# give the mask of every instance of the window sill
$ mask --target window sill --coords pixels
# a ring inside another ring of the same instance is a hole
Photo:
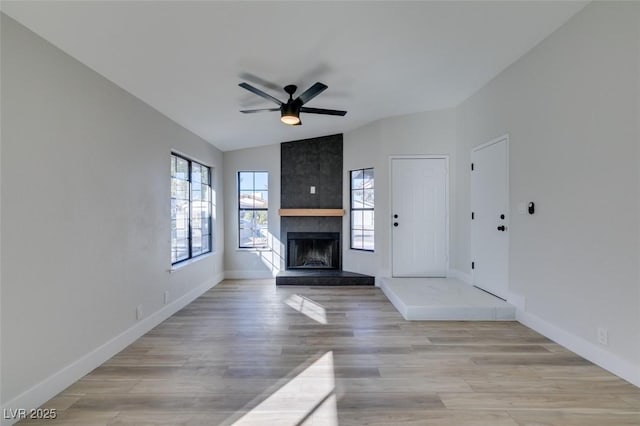
[[[214,253],[215,252],[210,252],[199,256],[179,263],[171,266],[169,270],[169,273],[173,273],[184,268],[185,267],[204,259],[211,257]]]
[[[268,247],[263,247],[259,248],[236,248],[235,251],[238,252],[264,252],[273,251],[272,248]]]

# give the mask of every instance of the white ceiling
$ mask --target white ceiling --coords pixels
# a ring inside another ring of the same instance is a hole
[[[3,1],[1,7],[4,12],[66,52],[188,129],[225,151],[348,131],[384,117],[456,106],[565,22],[584,6],[585,2],[556,1],[470,2],[355,2],[271,2],[188,2],[184,1],[126,2],[67,1],[21,2]],[[275,107],[271,103],[237,86],[244,80],[285,101],[286,96],[280,87],[292,83],[299,86],[298,94],[319,80],[330,87],[306,105],[310,107],[342,109],[349,111],[345,117],[302,114],[303,126],[290,127],[281,123],[277,112],[244,115],[238,112],[242,108]]]

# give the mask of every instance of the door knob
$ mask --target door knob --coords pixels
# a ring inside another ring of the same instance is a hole
[[[398,216],[397,214],[396,214],[394,214],[394,218],[396,218],[397,220]]]
[[[497,227],[498,230],[504,232],[506,230],[506,226],[502,225],[501,225]]]
[[[393,225],[394,227],[398,227],[399,223],[398,225],[398,222],[394,222]]]

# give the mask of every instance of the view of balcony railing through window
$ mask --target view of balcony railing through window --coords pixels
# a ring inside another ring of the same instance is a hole
[[[256,171],[240,171],[238,174],[238,195],[239,217],[239,248],[262,248],[267,247],[268,239],[268,172]]]
[[[373,251],[375,246],[374,241],[374,234],[375,230],[374,221],[374,168],[361,169],[350,171],[351,187],[351,248],[353,249]]]
[[[172,153],[171,158],[171,263],[174,264],[210,252],[211,246],[212,208],[211,201],[211,168]]]

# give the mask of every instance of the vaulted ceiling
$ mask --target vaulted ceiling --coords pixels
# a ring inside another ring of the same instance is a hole
[[[365,2],[361,1],[257,2],[162,1],[150,2],[47,1],[43,2],[2,1],[2,11],[91,68],[222,150],[231,150],[348,131],[384,117],[456,106],[480,88],[560,26],[584,6],[585,2],[554,1],[474,2]],[[287,99],[282,88],[286,83],[299,85],[299,93],[317,81],[327,84],[330,88],[308,103],[309,107],[343,109],[349,111],[345,117],[302,114],[303,126],[290,127],[281,123],[277,112],[241,115],[240,109],[276,106],[238,87],[243,80],[283,100]]]

